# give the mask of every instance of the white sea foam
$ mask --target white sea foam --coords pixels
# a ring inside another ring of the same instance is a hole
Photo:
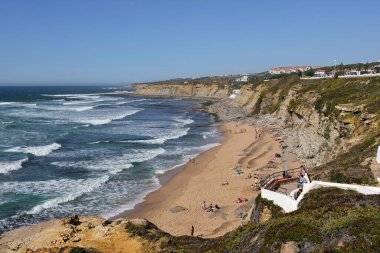
[[[166,150],[162,148],[156,148],[158,149],[141,150],[127,154],[126,153],[125,157],[128,161],[132,163],[137,162],[142,162],[150,160],[166,152]]]
[[[125,159],[114,157],[112,158],[104,158],[100,160],[96,161],[88,161],[66,162],[65,161],[59,162],[52,162],[51,164],[56,166],[63,167],[78,167],[85,168],[91,170],[106,170],[110,172],[110,174],[116,174],[126,169],[132,168],[134,166],[130,163],[127,163]]]
[[[10,105],[13,106],[18,106],[18,107],[20,106],[29,108],[33,108],[37,107],[37,104],[33,103],[29,103],[13,102],[0,102],[0,106],[6,106]]]
[[[137,140],[119,141],[122,142],[137,143],[156,144],[163,144],[168,140],[170,140],[177,139],[186,135],[190,129],[191,128],[185,128],[183,129],[179,129],[176,131],[170,134],[168,134],[164,137],[159,137],[154,139],[142,140]]]
[[[92,125],[101,125],[108,124],[114,120],[121,119],[125,117],[123,116],[119,118],[118,117],[114,118],[106,119],[87,119],[77,121],[80,123],[86,123]]]
[[[39,106],[40,110],[41,109],[52,111],[73,111],[80,112],[90,110],[94,108],[96,106],[79,106],[73,107],[61,106]]]
[[[114,217],[119,214],[127,210],[130,210],[134,208],[137,204],[141,203],[148,194],[156,190],[160,187],[160,184],[158,178],[152,178],[154,179],[144,180],[146,182],[138,182],[146,187],[144,187],[145,189],[134,194],[133,195],[133,199],[130,199],[124,202],[125,204],[119,205],[106,212],[103,212],[99,215],[107,219],[110,218]]]
[[[72,201],[85,194],[93,191],[109,181],[110,177],[109,175],[105,175],[99,178],[83,180],[78,180],[75,182],[67,183],[67,182],[62,185],[68,185],[71,189],[66,190],[68,193],[63,196],[56,197],[49,200],[32,208],[31,210],[26,213],[31,214],[37,214],[44,210],[51,208],[56,207],[61,204]],[[133,167],[132,164],[125,163],[126,161],[141,162],[152,159],[157,156],[167,151],[159,147],[158,149],[146,150],[147,151],[139,150],[125,155],[117,161],[118,165],[122,161],[124,165],[124,169]],[[42,182],[43,186],[51,191],[54,189],[50,188],[52,186],[58,189],[56,185],[61,185],[63,184],[58,182],[54,184],[47,185],[46,182]],[[97,165],[103,168],[110,168],[113,164],[105,164],[100,163],[96,165],[94,163],[92,168],[97,168]],[[115,174],[123,170],[119,167],[114,167],[110,170],[111,174]],[[59,164],[55,161],[54,165],[69,166],[73,166],[78,164],[72,163],[72,164],[63,162]],[[114,161],[114,158],[107,161]],[[34,185],[38,185],[36,182]]]
[[[18,105],[29,108],[36,108],[37,106],[37,104],[33,103],[22,103],[18,104]]]
[[[165,173],[166,171],[162,169],[159,169],[155,171],[156,176],[157,175],[161,175]]]
[[[215,128],[214,130],[205,132],[202,133],[202,138],[204,139],[208,139],[209,136],[217,134],[218,132]]]
[[[42,94],[42,96],[53,97],[65,97],[71,99],[93,99],[100,98],[99,94]]]
[[[18,103],[16,102],[0,102],[0,106],[5,105],[12,105]]]
[[[112,141],[106,141],[108,140],[104,141],[100,141],[90,142],[89,144],[93,145],[94,144],[106,143],[110,143]]]
[[[176,120],[176,121],[180,123],[184,126],[188,125],[194,122],[195,121],[190,118],[185,119],[179,118],[174,120]]]
[[[108,171],[112,174],[116,174],[122,171],[133,167],[132,163],[148,161],[167,151],[161,147],[156,149],[145,150],[141,149],[137,150],[132,150],[128,153],[123,155],[115,156],[102,156],[95,160],[69,161],[52,162],[51,164],[56,166],[63,167],[76,167],[85,168],[91,170]]]
[[[94,106],[85,106],[81,107],[69,108],[75,111],[79,111],[78,112],[90,110],[94,108]]]
[[[88,101],[73,101],[61,103],[64,105],[70,105],[85,104],[91,103],[95,102],[90,100]]]
[[[0,121],[0,124],[10,124],[14,123],[14,121]]]
[[[115,120],[119,120],[131,115],[132,115],[142,110],[139,109],[137,110],[132,110],[126,113],[119,115],[114,115],[109,116],[105,115],[101,117],[98,116],[98,118],[93,117],[83,118],[76,119],[75,122],[80,123],[95,125],[101,125],[108,124]]]
[[[53,143],[53,144],[42,146],[36,146],[16,147],[5,150],[5,152],[16,152],[27,153],[32,154],[36,156],[45,156],[49,154],[55,150],[58,150],[61,146],[61,145],[57,143]]]
[[[14,161],[4,162],[0,162],[0,174],[5,174],[11,171],[12,171],[16,170],[21,169],[23,164],[28,161],[28,158],[24,158],[24,159]]]
[[[70,192],[67,194],[63,196],[57,197],[49,200],[32,208],[31,210],[26,213],[30,214],[37,214],[44,210],[54,207],[58,206],[60,204],[68,202],[74,200],[79,197],[86,193],[92,192],[95,189],[99,187],[108,181],[109,181],[110,177],[107,175],[105,175],[99,178],[83,180],[78,180],[80,184],[78,184],[74,191]]]

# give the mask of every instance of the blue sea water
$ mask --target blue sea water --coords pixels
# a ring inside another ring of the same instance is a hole
[[[88,215],[98,215],[108,218],[126,210],[132,209],[136,204],[142,201],[146,194],[160,187],[158,175],[186,162],[201,152],[217,145],[220,137],[213,117],[196,109],[201,106],[201,101],[173,99],[157,99],[127,96],[128,91],[116,87],[58,86],[56,87],[0,87],[0,233],[23,225],[27,225],[54,218],[60,218],[71,214]]]

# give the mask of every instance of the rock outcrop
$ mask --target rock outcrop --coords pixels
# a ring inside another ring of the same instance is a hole
[[[133,231],[142,231],[146,234],[162,233],[154,225],[147,221],[142,219],[135,219],[131,220],[125,219],[121,219],[113,221],[105,221],[104,219],[93,217],[79,217],[75,215],[61,220],[54,220],[38,224],[33,226],[17,229],[7,233],[0,238],[0,252],[5,253],[14,253],[18,252],[22,253],[43,252],[58,252],[121,252],[155,252],[155,244],[146,240],[141,236],[135,236]]]

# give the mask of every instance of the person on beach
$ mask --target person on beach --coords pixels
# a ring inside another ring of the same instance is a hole
[[[194,236],[194,229],[195,231],[193,224],[191,227],[191,236]]]
[[[206,208],[206,203],[207,202],[203,201],[202,206],[202,210],[205,210]]]
[[[226,186],[230,184],[229,183],[227,180],[223,183],[222,182],[222,186]]]

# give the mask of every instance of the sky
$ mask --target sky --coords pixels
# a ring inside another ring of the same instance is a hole
[[[201,76],[260,72],[276,66],[299,65],[332,65],[335,58],[338,62],[349,63],[380,60],[380,20],[379,16],[380,0],[318,0],[170,0],[0,0],[0,83],[39,83],[43,84],[76,83],[106,83],[110,84],[153,81],[181,77],[197,77]]]

